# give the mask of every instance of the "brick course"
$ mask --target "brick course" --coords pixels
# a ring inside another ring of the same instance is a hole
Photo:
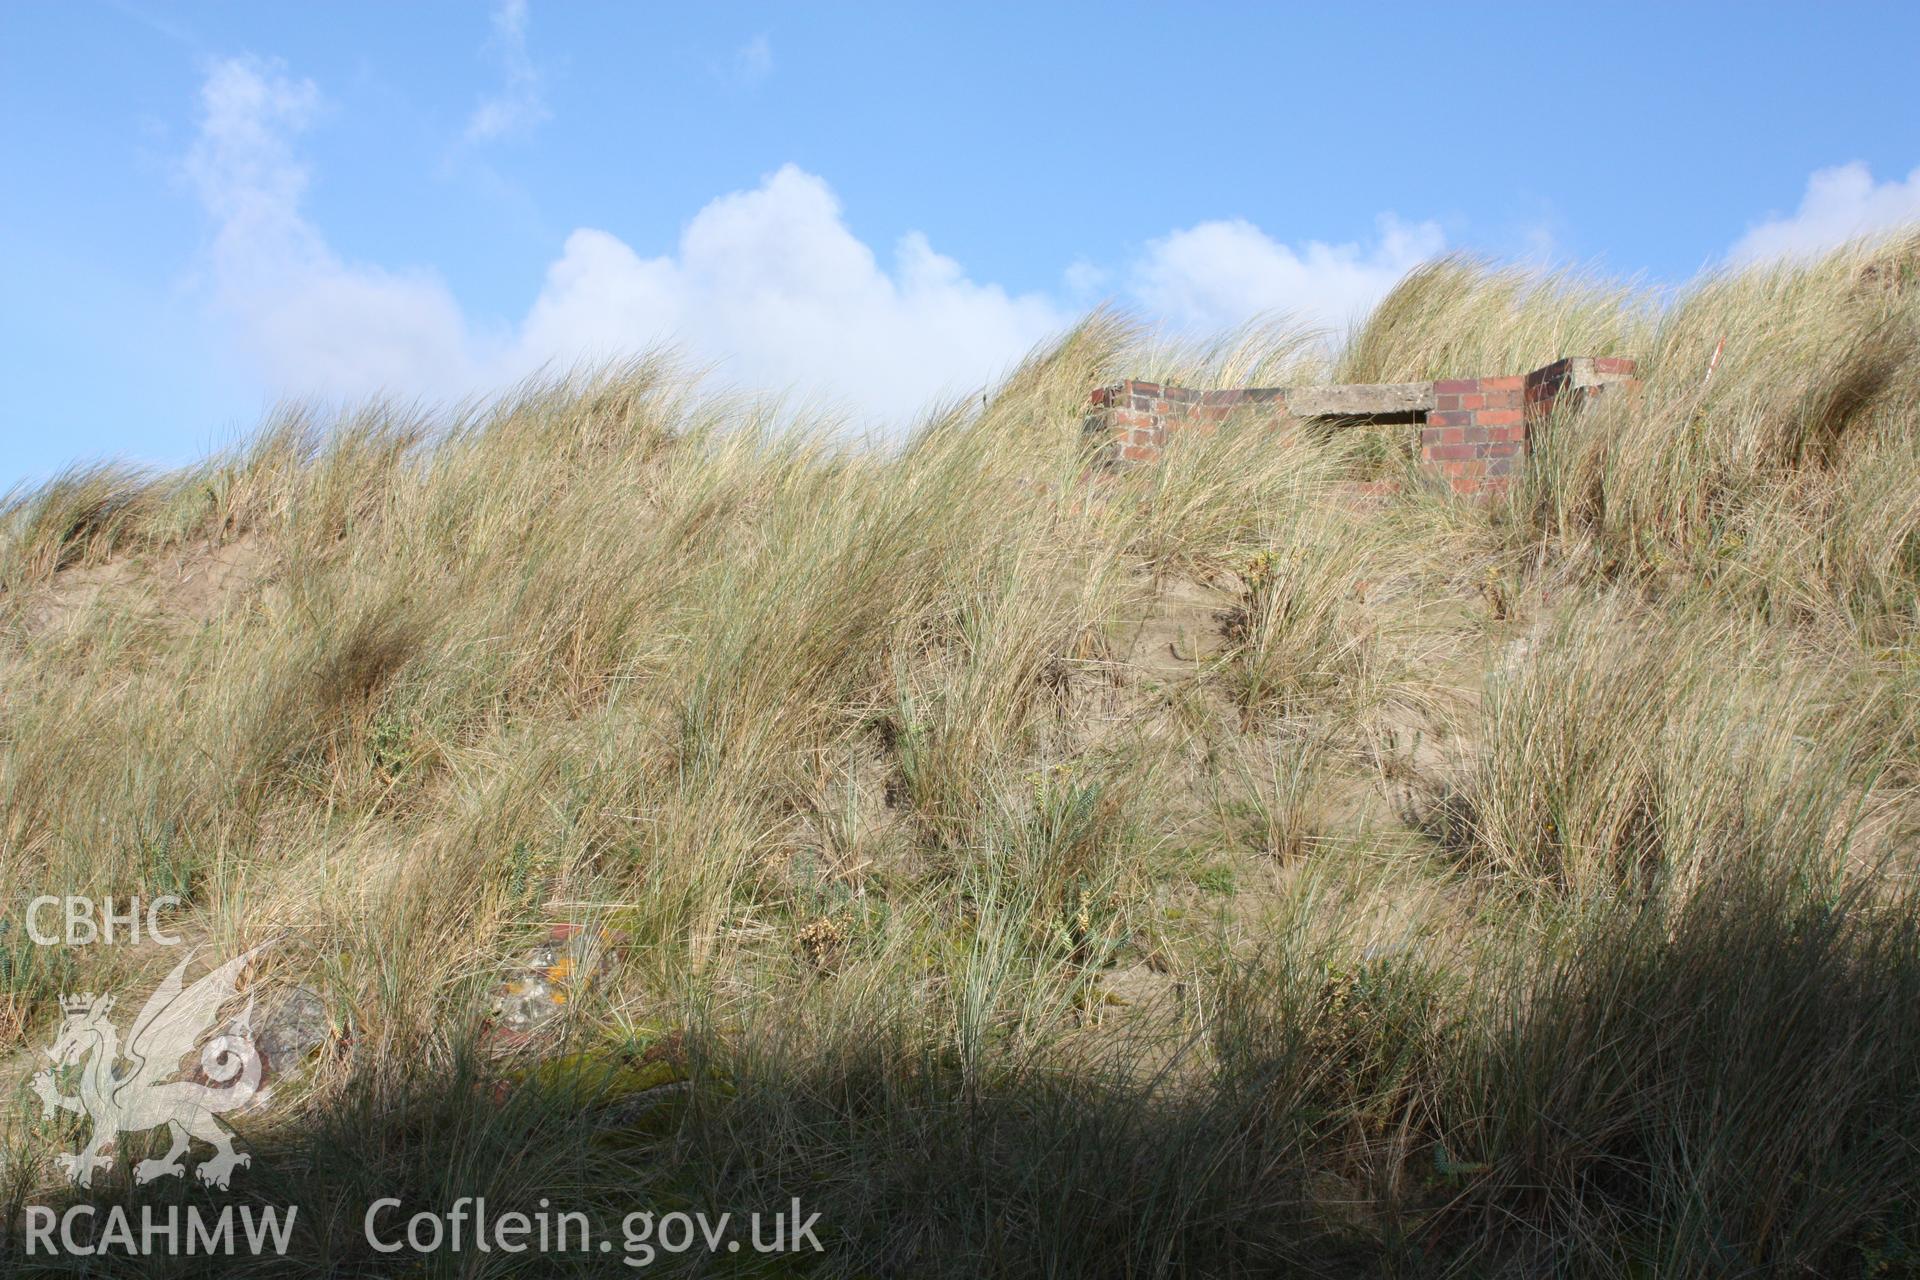
[[[1529,430],[1545,423],[1553,413],[1573,410],[1611,387],[1634,386],[1635,361],[1617,357],[1567,357],[1527,374],[1438,380],[1431,384],[1431,409],[1342,416],[1391,422],[1413,422],[1417,428],[1421,461],[1447,480],[1453,492],[1465,495],[1489,493],[1504,488],[1527,453]],[[1287,418],[1287,388],[1242,388],[1205,391],[1130,379],[1093,391],[1082,427],[1097,459],[1109,465],[1153,461],[1161,455],[1171,431],[1213,431],[1234,410],[1253,409],[1270,421]],[[1384,388],[1356,388],[1372,396]]]

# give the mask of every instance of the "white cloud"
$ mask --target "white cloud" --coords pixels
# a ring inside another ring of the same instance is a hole
[[[837,200],[824,180],[789,165],[767,178],[759,188],[715,199],[691,219],[673,255],[645,259],[608,232],[582,228],[569,237],[522,329],[519,357],[524,364],[637,349],[670,339],[719,362],[721,375],[744,385],[823,392],[870,413],[908,415],[935,395],[983,384],[1071,319],[1043,294],[1017,295],[969,280],[958,263],[935,252],[919,232],[901,238],[889,269],[846,227]]]
[[[759,83],[772,73],[774,63],[773,54],[768,36],[763,33],[756,36],[736,51],[733,63],[733,72],[736,82],[749,85]]]
[[[203,85],[199,134],[186,168],[215,228],[206,271],[212,303],[234,323],[238,341],[273,393],[348,398],[377,394],[446,399],[493,391],[544,365],[560,368],[673,343],[735,385],[826,397],[871,420],[906,419],[935,399],[984,385],[1070,322],[1108,276],[1095,264],[1076,262],[1061,276],[1063,293],[1017,292],[972,278],[917,231],[901,237],[885,261],[851,231],[825,180],[788,164],[751,189],[716,198],[693,216],[669,251],[648,256],[605,229],[580,228],[567,237],[522,321],[499,332],[477,332],[446,285],[430,272],[345,262],[302,210],[309,175],[292,144],[320,109],[320,92],[275,64],[237,58],[214,66]],[[1432,224],[1407,225],[1387,216],[1370,243],[1284,245],[1245,221],[1202,223],[1153,242],[1123,278],[1123,296],[1181,328],[1214,329],[1275,309],[1334,327],[1360,314],[1409,268],[1443,248]]]
[[[1252,223],[1240,219],[1204,222],[1151,242],[1131,273],[1131,292],[1152,311],[1181,327],[1220,331],[1267,312],[1338,331],[1362,317],[1407,271],[1444,250],[1444,236],[1434,223],[1405,224],[1389,213],[1379,216],[1377,237],[1370,245],[1309,241],[1297,248],[1276,241]]]
[[[825,181],[788,165],[755,189],[715,199],[687,224],[675,253],[648,259],[605,230],[581,229],[570,235],[517,333],[476,335],[450,291],[433,274],[343,262],[301,210],[308,177],[291,144],[320,107],[314,84],[290,78],[279,65],[236,58],[214,66],[203,87],[200,132],[187,169],[215,228],[208,269],[213,303],[234,324],[239,342],[276,393],[346,398],[375,394],[450,398],[499,387],[536,368],[678,344],[738,385],[826,394],[867,415],[907,416],[934,396],[983,384],[1071,319],[1044,295],[1015,296],[995,285],[976,283],[916,232],[903,237],[887,267],[849,230]]]
[[[1894,179],[1878,184],[1865,163],[1854,162],[1813,172],[1798,210],[1790,216],[1771,218],[1750,229],[1731,249],[1729,257],[1737,263],[1814,255],[1859,237],[1920,221],[1920,168],[1916,168],[1904,182]]]
[[[1070,263],[1062,274],[1062,282],[1069,295],[1077,301],[1088,300],[1105,288],[1111,278],[1111,272],[1081,257]]]
[[[291,79],[277,63],[234,58],[214,65],[202,87],[199,132],[186,171],[216,228],[208,255],[208,281],[216,308],[233,323],[241,343],[275,391],[347,397],[386,392],[446,397],[472,390],[480,373],[458,304],[436,277],[421,271],[396,272],[342,262],[300,211],[309,174],[292,152],[290,139],[311,122],[322,101],[312,81]]]
[[[542,76],[529,55],[526,39],[528,16],[527,0],[500,0],[491,15],[492,43],[504,72],[504,83],[500,91],[482,100],[469,119],[465,134],[468,143],[486,142],[528,131],[551,117],[543,96]]]

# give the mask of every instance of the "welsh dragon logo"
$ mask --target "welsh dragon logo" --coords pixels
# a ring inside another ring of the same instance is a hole
[[[212,1085],[168,1078],[180,1073],[180,1060],[215,1023],[221,1006],[236,996],[237,978],[260,948],[255,948],[221,965],[187,987],[182,979],[193,955],[182,961],[155,990],[130,1026],[124,1050],[109,1014],[114,1000],[110,995],[62,997],[65,1018],[52,1047],[44,1052],[53,1065],[33,1076],[32,1086],[50,1116],[58,1109],[86,1116],[91,1122],[91,1136],[78,1153],[62,1153],[58,1161],[77,1186],[89,1187],[95,1170],[112,1164],[106,1151],[118,1136],[168,1127],[172,1143],[163,1158],[140,1160],[132,1170],[137,1183],[186,1172],[183,1160],[192,1139],[214,1146],[215,1154],[199,1163],[196,1176],[213,1187],[227,1188],[234,1169],[249,1164],[250,1156],[235,1151],[233,1135],[215,1116],[243,1105],[257,1094],[262,1076],[261,1056],[251,1037],[252,997],[237,1022],[236,1032],[211,1038],[201,1051],[201,1070]],[[61,1094],[54,1071],[82,1065],[76,1096]]]

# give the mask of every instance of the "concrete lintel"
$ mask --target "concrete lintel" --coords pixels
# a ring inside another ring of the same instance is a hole
[[[1636,374],[1631,370],[1601,369],[1594,357],[1570,357],[1568,361],[1568,372],[1565,385],[1570,388],[1585,388],[1632,381]],[[1624,363],[1618,361],[1608,363]]]
[[[1287,388],[1283,394],[1289,411],[1294,417],[1363,417],[1431,411],[1435,404],[1433,382],[1382,384],[1353,384]]]

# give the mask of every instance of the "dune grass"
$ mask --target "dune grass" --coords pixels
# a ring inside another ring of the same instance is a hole
[[[331,423],[288,409],[233,452],[165,476],[81,467],[0,507],[0,872],[10,922],[36,893],[183,898],[174,926],[215,955],[273,941],[261,979],[319,993],[336,1041],[237,1126],[256,1157],[232,1195],[304,1206],[289,1273],[377,1271],[358,1213],[375,1196],[525,1208],[543,1195],[609,1224],[635,1208],[817,1210],[826,1252],[780,1263],[814,1274],[1861,1275],[1920,1274],[1920,804],[1920,239],[1906,236],[1802,264],[1705,277],[1675,296],[1449,261],[1414,274],[1324,369],[1344,381],[1526,370],[1565,354],[1635,356],[1644,386],[1553,424],[1506,499],[1462,504],[1413,479],[1384,504],[1353,503],[1345,482],[1378,463],[1360,438],[1239,421],[1130,473],[1089,473],[1078,423],[1089,387],[1136,372],[1199,385],[1305,376],[1316,349],[1297,334],[1255,329],[1203,350],[1154,346],[1105,313],[1033,356],[986,397],[933,412],[901,444],[865,444],[774,404],[710,394],[665,357],[554,380],[445,417],[373,406]],[[143,990],[174,958],[154,948],[30,948],[0,934],[0,1028],[14,1085],[57,1021],[60,990]],[[602,932],[614,957],[535,1044],[504,1053],[488,1027],[491,990],[554,923]],[[61,1194],[52,1160],[64,1138],[23,1105],[0,1126],[7,1217]],[[601,1257],[440,1255],[422,1274],[599,1274]],[[124,1159],[99,1200],[203,1194],[127,1185]],[[247,566],[217,592],[190,587],[223,556]],[[660,1271],[712,1266],[699,1252],[658,1258]]]

